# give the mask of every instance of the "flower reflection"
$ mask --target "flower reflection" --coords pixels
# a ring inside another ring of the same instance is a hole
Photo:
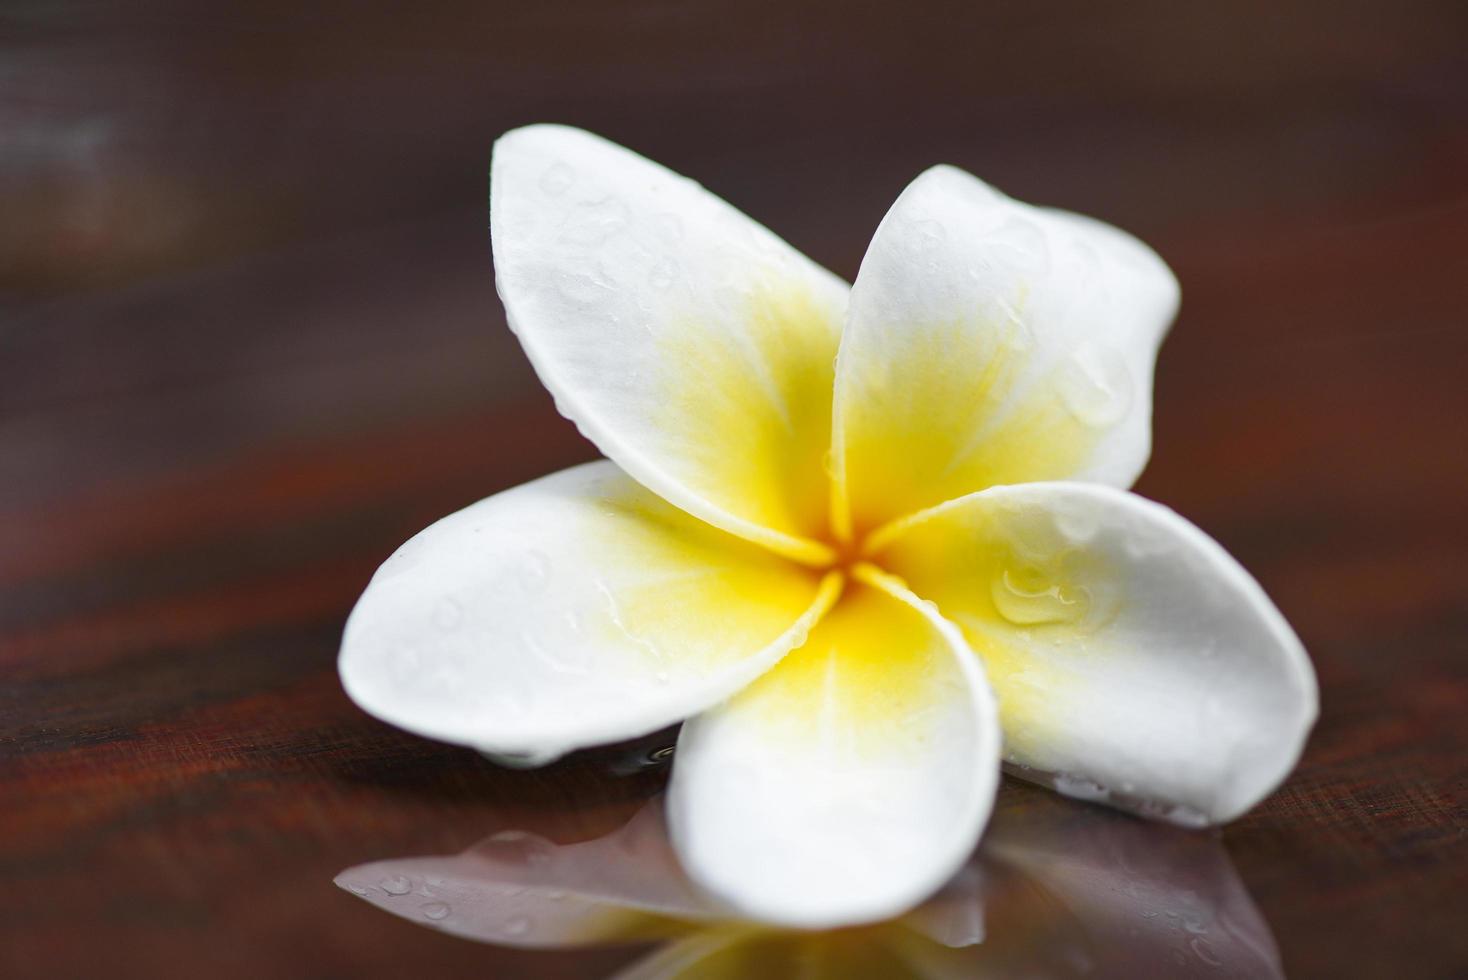
[[[385,860],[351,868],[337,876],[337,885],[394,914],[455,935],[504,946],[544,949],[659,942],[658,948],[617,975],[619,980],[697,977],[916,977],[1282,977],[1270,932],[1215,837],[1143,824],[1128,816],[1050,797],[1022,787],[1004,786],[983,845],[956,877],[932,899],[900,918],[869,926],[821,932],[791,931],[733,919],[696,892],[679,867],[667,839],[660,800],[651,800],[622,829],[593,840],[563,845],[519,829],[496,834],[458,855]]]

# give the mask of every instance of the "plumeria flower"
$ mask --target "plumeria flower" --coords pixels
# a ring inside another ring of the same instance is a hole
[[[742,915],[803,928],[879,920],[911,907],[943,885],[972,851],[991,810],[1000,763],[1062,790],[1194,824],[1230,820],[1263,798],[1292,768],[1317,711],[1314,675],[1298,640],[1256,583],[1214,541],[1167,509],[1126,492],[1149,456],[1151,378],[1156,349],[1177,308],[1178,286],[1163,261],[1133,237],[1089,218],[1020,204],[952,166],[927,170],[902,193],[879,227],[851,287],[694,183],[588,132],[541,124],[507,133],[495,146],[491,179],[491,229],[498,286],[511,326],[561,411],[607,456],[485,499],[428,527],[391,557],[372,580],[346,626],[339,667],[347,693],[368,712],[406,729],[522,764],[541,764],[578,748],[630,738],[682,721],[667,803],[674,847],[693,881]]]
[[[1156,976],[1264,979],[1284,976],[1272,936],[1217,839],[1179,831],[1164,832],[1122,816],[1017,792],[1001,792],[984,844],[940,892],[899,918],[856,928],[822,932],[784,930],[731,918],[705,900],[682,872],[670,847],[660,800],[649,801],[627,824],[605,836],[563,844],[525,830],[503,830],[457,855],[399,858],[358,865],[337,875],[337,885],[395,916],[460,937],[503,947],[551,950],[659,943],[659,947],[616,974],[618,980],[728,977],[950,980],[959,977],[1104,978]]]

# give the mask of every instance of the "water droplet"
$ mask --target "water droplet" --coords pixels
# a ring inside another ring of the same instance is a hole
[[[557,162],[546,169],[540,177],[539,184],[542,191],[552,196],[559,196],[569,189],[575,180],[575,171],[569,166],[562,162]]]
[[[589,247],[598,245],[625,229],[630,221],[630,213],[625,203],[614,197],[607,197],[600,200],[583,203],[570,218],[567,226],[560,236],[561,241],[574,245]]]
[[[508,768],[519,769],[532,769],[542,767],[558,760],[566,753],[567,749],[547,746],[539,749],[516,752],[491,752],[481,751],[481,755],[498,765]]]
[[[991,596],[996,608],[1004,618],[1017,625],[1028,626],[1078,622],[1085,617],[1090,607],[1089,593],[1084,588],[1065,584],[1037,564],[1025,563],[1004,569],[991,584]]]
[[[511,936],[522,936],[529,932],[531,924],[530,918],[522,916],[516,916],[505,921],[502,927],[504,934]]]
[[[448,904],[441,902],[433,902],[421,906],[420,910],[425,918],[435,921],[439,921],[444,919],[452,912],[451,908]]]
[[[1025,355],[1035,347],[1034,331],[1020,310],[1002,297],[995,297],[995,302],[1003,315],[1003,325],[997,341],[1003,347],[1000,357],[1006,353],[1010,356]]]
[[[348,886],[349,890],[354,894],[361,896],[367,895],[369,890],[365,886],[353,884]]]
[[[1100,530],[1099,513],[1090,507],[1077,504],[1073,506],[1057,506],[1050,515],[1055,530],[1072,545],[1084,545],[1092,541]]]
[[[1184,805],[1174,805],[1168,809],[1164,816],[1166,820],[1177,825],[1194,829],[1198,829],[1208,826],[1211,822],[1209,817],[1201,811]]]
[[[1193,952],[1201,961],[1210,966],[1217,967],[1222,965],[1222,961],[1211,947],[1207,940],[1202,937],[1196,937],[1189,941],[1189,946]]]
[[[1061,370],[1059,384],[1062,400],[1073,415],[1084,424],[1095,427],[1111,426],[1128,413],[1132,403],[1132,387],[1131,376],[1121,355],[1111,348],[1088,341],[1082,343]]]
[[[1091,780],[1075,775],[1061,773],[1054,776],[1052,780],[1053,787],[1061,794],[1072,798],[1090,801],[1107,801],[1111,794],[1106,788]]]
[[[643,648],[654,663],[665,664],[670,660],[656,642],[641,632],[631,629],[625,621],[617,597],[605,582],[597,581],[596,586],[606,605],[606,617],[615,628],[620,631],[631,644]]]
[[[1009,270],[1009,274],[1019,273],[1022,285],[1016,303],[1022,310],[1028,304],[1030,283],[1043,281],[1052,265],[1053,258],[1047,236],[1033,220],[1010,213],[988,236],[989,244],[1001,258],[995,265],[997,269]]]
[[[412,881],[406,875],[397,875],[383,879],[378,886],[389,895],[398,896],[408,894],[412,888]]]
[[[597,310],[600,314],[604,309],[607,298],[616,292],[616,286],[606,274],[604,269],[599,263],[593,265],[590,273],[583,272],[567,273],[556,278],[554,283],[562,299],[571,306],[584,310]],[[562,406],[557,400],[558,411]]]
[[[520,645],[531,658],[547,667],[553,674],[566,675],[584,675],[588,672],[586,647],[582,644],[569,643],[557,643],[558,654],[552,654],[535,634],[526,628],[519,631]]]
[[[432,617],[435,626],[441,631],[450,632],[456,629],[463,623],[463,609],[459,602],[451,596],[442,596],[435,606]]]
[[[655,265],[649,273],[648,281],[653,290],[664,291],[671,287],[678,277],[679,271],[677,263],[672,258],[664,258]]]
[[[554,843],[540,836],[519,830],[507,830],[497,833],[489,838],[487,843],[515,849],[518,853],[518,857],[527,864],[542,865],[551,860],[556,848]]]

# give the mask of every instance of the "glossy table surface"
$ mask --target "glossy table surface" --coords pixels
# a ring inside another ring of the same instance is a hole
[[[631,765],[649,746],[572,757],[544,770],[517,772],[377,724],[346,701],[333,664],[344,616],[378,562],[429,521],[491,493],[595,454],[552,408],[505,327],[493,284],[483,203],[489,142],[508,126],[547,118],[590,126],[694,176],[842,275],[853,276],[871,231],[904,182],[935,161],[963,165],[1019,197],[1091,212],[1139,233],[1169,259],[1184,286],[1183,311],[1159,361],[1153,461],[1136,489],[1175,508],[1223,542],[1261,581],[1312,652],[1324,710],[1298,771],[1265,804],[1218,832],[1185,834],[1009,783],[989,843],[937,907],[944,935],[982,919],[988,939],[953,975],[1456,977],[1468,972],[1465,721],[1468,717],[1468,384],[1468,19],[1461,4],[1252,4],[1214,15],[1154,2],[1117,10],[939,7],[913,14],[729,3],[452,5],[408,20],[393,6],[262,4],[204,14],[190,4],[8,5],[0,14],[0,674],[0,976],[603,976],[649,955],[649,944],[535,952],[506,948],[563,920],[524,904],[548,891],[680,890],[645,807],[664,784],[663,768]],[[729,961],[776,976],[826,949],[880,971],[882,938],[764,936]],[[538,834],[546,864],[529,873],[508,830]],[[443,935],[473,907],[493,943]],[[597,856],[635,832],[634,874]],[[498,832],[469,864],[402,861],[455,854]]]

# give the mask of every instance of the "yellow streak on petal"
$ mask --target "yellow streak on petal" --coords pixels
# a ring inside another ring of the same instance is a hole
[[[853,582],[835,606],[811,632],[809,640],[733,700],[734,709],[758,714],[761,732],[779,741],[800,740],[804,746],[815,742],[834,759],[920,750],[931,735],[937,707],[960,682],[947,642],[918,611],[866,583]]]
[[[903,955],[904,948],[916,942],[932,943],[891,923],[859,928],[813,932],[774,929],[748,925],[712,927],[659,950],[640,965],[644,968],[632,975],[645,980],[743,980],[752,977],[798,977],[802,980],[916,980],[931,975]]]
[[[568,937],[565,945],[612,945],[657,942],[690,936],[704,931],[704,926],[699,922],[681,919],[657,911],[606,904],[599,896],[589,898],[580,910],[585,917],[576,922],[574,936]],[[581,907],[580,896],[571,896],[568,901]]]
[[[786,534],[812,539],[825,537],[829,496],[825,458],[829,449],[834,366],[842,326],[835,312],[822,305],[808,289],[795,283],[762,286],[746,298],[742,333],[736,335],[697,329],[695,325],[667,331],[660,337],[661,361],[670,367],[662,379],[663,429],[680,434],[680,457],[697,492],[730,512]]]
[[[905,581],[910,590],[936,603],[944,615],[958,625],[981,660],[998,698],[1007,758],[1028,756],[1030,746],[1043,744],[1055,719],[1051,704],[1086,658],[1105,655],[1094,636],[1119,614],[1124,596],[1120,571],[1087,546],[1085,528],[1069,528],[1046,509],[973,499],[940,506],[885,527],[872,539],[872,559]],[[1067,663],[1056,662],[1054,651],[1063,647]]]
[[[837,488],[838,518],[842,497],[848,498],[854,535],[858,538],[894,518],[994,485],[1065,477],[1079,470],[1095,446],[1103,430],[1080,417],[1062,394],[1075,382],[1067,368],[1057,368],[1033,383],[1023,383],[1030,364],[1030,346],[1019,323],[954,322],[908,329],[892,360],[870,357],[846,364],[838,396],[842,444],[838,449],[844,468],[843,486]]]
[[[834,603],[841,590],[840,575],[819,573],[720,530],[640,489],[602,501],[603,519],[587,531],[590,564],[613,570],[630,570],[610,578],[600,588],[602,605],[578,627],[590,637],[643,651],[654,677],[661,679],[690,674],[705,675],[764,648],[803,618],[813,621]]]

